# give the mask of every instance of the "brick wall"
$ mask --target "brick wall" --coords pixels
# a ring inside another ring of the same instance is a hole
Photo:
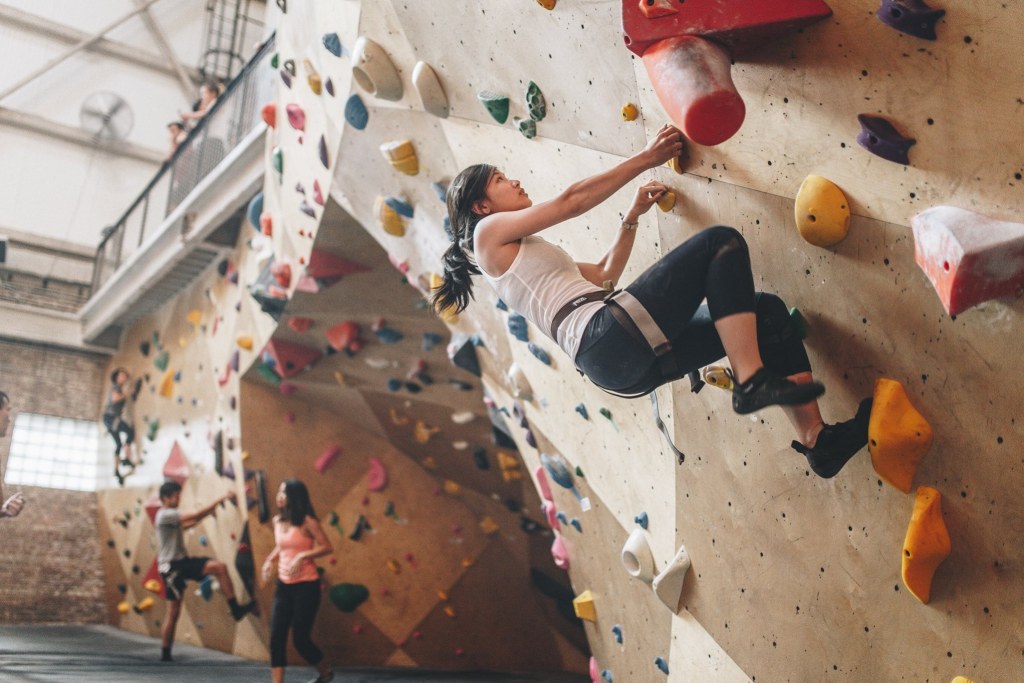
[[[104,623],[106,616],[104,582],[97,528],[97,494],[20,486],[28,503],[18,519],[0,521],[0,622],[51,622]],[[80,419],[96,420],[102,407],[108,359],[104,357],[0,340],[0,389],[11,396],[15,416],[22,411]],[[0,439],[0,461],[5,471],[11,434],[9,429],[7,436]]]

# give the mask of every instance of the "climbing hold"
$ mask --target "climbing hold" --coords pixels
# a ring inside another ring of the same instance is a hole
[[[650,546],[643,529],[636,528],[631,532],[621,551],[621,561],[628,574],[645,582],[652,582],[654,575],[654,561]]]
[[[363,532],[367,530],[372,530],[372,528],[364,515],[360,514],[357,519],[352,532],[348,536],[349,540],[358,541],[361,537]]]
[[[916,598],[925,604],[929,602],[933,577],[938,567],[951,553],[951,541],[942,514],[940,492],[932,487],[922,486],[917,489],[914,507],[903,546],[902,577],[905,585]]]
[[[202,314],[200,310],[196,309],[191,309],[188,313],[186,317],[188,322],[194,326],[198,326],[201,322],[202,318]]]
[[[594,597],[590,590],[586,590],[574,598],[573,605],[576,616],[587,621],[596,622],[596,609],[594,603]]]
[[[992,299],[1012,296],[1024,291],[1024,224],[999,221],[977,213],[950,206],[936,206],[918,214],[911,219],[915,241],[915,261],[931,282],[948,314],[956,315],[976,305]]]
[[[635,104],[631,103],[627,103],[621,107],[621,116],[624,121],[632,121],[637,119],[639,115],[639,111]]]
[[[407,202],[394,196],[387,196],[384,201],[391,209],[401,216],[411,218],[414,216],[414,208]]]
[[[280,147],[274,147],[271,152],[272,160],[272,165],[278,176],[279,183],[281,182],[283,174],[283,154]]]
[[[148,357],[151,347],[149,341],[144,341],[139,344],[139,351],[144,357]]]
[[[301,202],[299,206],[299,210],[303,213],[311,217],[316,218],[315,208],[311,205],[304,199]]]
[[[411,140],[400,140],[384,143],[380,147],[381,152],[393,167],[400,172],[412,176],[417,175],[419,171],[419,165],[417,156]]]
[[[904,165],[909,165],[908,150],[916,143],[915,139],[903,136],[890,121],[882,117],[868,114],[860,114],[857,118],[863,128],[857,138],[857,142],[871,153],[890,161]]]
[[[795,222],[800,235],[810,244],[824,248],[832,246],[843,240],[847,236],[850,222],[850,208],[845,196],[840,188],[827,179],[816,175],[808,175],[802,183],[798,191],[795,202]]]
[[[530,81],[528,85],[525,97],[530,117],[533,121],[540,122],[546,115],[546,101],[542,92],[535,82]]]
[[[301,131],[305,131],[305,115],[304,111],[300,105],[293,103],[286,105],[286,111],[289,124],[295,129]]]
[[[303,65],[307,75],[307,84],[312,92],[317,95],[322,94],[322,81],[319,75],[313,66],[310,60],[304,58]]]
[[[641,512],[640,514],[634,517],[634,522],[644,529],[648,529],[649,520],[647,512]]]
[[[325,137],[321,134],[318,144],[318,154],[320,162],[325,169],[329,167],[329,160],[327,147]],[[322,198],[318,203],[323,204]],[[315,187],[319,187],[318,186],[315,180]]]
[[[351,321],[344,321],[325,331],[325,335],[330,346],[338,351],[344,351],[352,355],[362,349],[363,342],[360,336],[360,329],[358,325]]]
[[[731,392],[734,388],[734,382],[727,369],[721,366],[711,365],[703,369],[702,374],[703,381],[708,384]]]
[[[620,431],[613,419],[611,411],[608,409],[603,407],[599,409],[599,413],[609,421],[616,430],[616,431]]]
[[[489,516],[485,516],[479,523],[479,527],[482,532],[487,535],[492,535],[500,530],[500,526],[496,523],[494,519]]]
[[[335,96],[335,90],[332,79],[328,77],[324,84],[324,88],[331,97]]]
[[[575,407],[575,411],[585,420],[589,420],[589,415],[585,405],[582,402]]]
[[[547,10],[552,10],[556,7],[557,0],[536,0],[538,5]]]
[[[374,329],[374,334],[381,343],[386,344],[394,344],[399,342],[405,337],[402,333],[388,326],[380,326]]]
[[[479,470],[490,470],[490,463],[487,457],[486,450],[482,447],[475,447],[472,453],[474,463]]]
[[[265,348],[273,360],[276,371],[282,378],[288,379],[300,373],[320,360],[323,355],[320,350],[281,339],[270,339]]]
[[[290,286],[292,273],[289,262],[275,260],[271,265],[270,272],[279,286],[286,289]]]
[[[279,73],[283,83],[290,89],[292,84],[292,75],[286,70],[282,69]]]
[[[361,98],[357,93],[353,93],[346,102],[344,110],[344,118],[352,127],[358,130],[364,130],[368,123],[369,113]]]
[[[377,457],[370,457],[369,462],[370,467],[368,474],[368,490],[378,492],[384,489],[388,482],[387,472],[382,462]]]
[[[929,40],[936,40],[935,24],[945,13],[945,9],[934,9],[930,7],[921,0],[882,0],[881,6],[876,14],[877,18],[887,25],[903,33]]]
[[[622,645],[623,641],[623,631],[621,625],[616,624],[612,627],[611,631],[614,636],[617,643]]]
[[[554,540],[550,549],[554,564],[561,569],[568,570],[570,566],[570,560],[562,535],[556,535]]]
[[[455,424],[462,425],[467,424],[477,417],[472,411],[459,411],[451,415],[452,420]]]
[[[342,452],[341,448],[335,444],[325,449],[316,460],[314,466],[318,473],[323,474],[326,470]]]
[[[318,180],[314,178],[312,195],[314,203],[320,206],[324,206],[325,203],[322,191]],[[321,160],[325,166],[327,161],[325,156],[321,156]],[[322,151],[326,152],[325,147]],[[320,141],[323,141],[322,136]]]
[[[663,212],[670,212],[676,203],[676,194],[671,191],[666,191],[657,201],[658,208]]]
[[[122,601],[118,603],[117,608],[118,612],[122,614],[127,614],[131,609],[130,604],[126,601]]]
[[[508,317],[507,325],[510,333],[518,340],[524,342],[529,342],[527,323],[525,317],[518,313],[512,312]]]
[[[574,517],[569,519],[569,524],[574,527],[577,531],[582,533],[582,528],[581,523],[578,518]]]
[[[341,57],[343,48],[337,33],[333,32],[322,35],[322,44],[330,53],[336,57]]]
[[[310,318],[296,316],[292,316],[288,321],[289,328],[299,333],[304,333],[310,329],[314,321]]]
[[[876,381],[872,408],[868,428],[869,441],[868,446],[875,472],[885,481],[906,493],[910,492],[917,467],[932,445],[933,430],[927,421],[912,405],[902,384],[896,380],[881,378]]]
[[[273,232],[273,220],[272,215],[268,212],[263,212],[260,217],[260,226],[262,234],[266,236],[272,236]]]
[[[426,111],[440,118],[447,118],[449,114],[449,104],[447,96],[434,69],[427,62],[419,61],[415,64],[412,74],[412,82]]]
[[[332,587],[328,594],[331,601],[340,611],[347,612],[352,612],[369,597],[369,592],[367,588],[360,584],[342,583]]]
[[[260,217],[263,212],[264,196],[262,192],[258,192],[249,202],[246,213],[248,221],[253,229],[259,231],[260,227]],[[224,263],[225,269],[221,275],[225,275],[227,271],[228,265],[226,259]]]
[[[681,596],[686,574],[692,564],[684,545],[680,547],[676,555],[670,563],[654,578],[652,583],[653,589],[658,598],[674,613],[678,613]]]
[[[533,393],[532,388],[525,374],[517,363],[513,362],[509,367],[506,374],[506,378],[511,386],[513,397],[525,401],[533,401]]]
[[[551,359],[548,353],[532,342],[528,342],[528,350],[541,362],[546,365],[551,365]]]
[[[577,465],[574,470],[575,475],[581,478],[585,478],[581,467]]]
[[[536,122],[532,119],[528,118],[522,119],[518,118],[514,118],[513,123],[522,135],[528,139],[536,138],[537,130]]]
[[[447,351],[449,358],[453,365],[469,372],[477,377],[481,377],[481,371],[475,345],[472,343],[472,339],[468,336],[461,334],[455,336],[447,347]]]
[[[613,683],[613,675],[611,671],[607,669],[601,671],[601,677],[604,683]]]
[[[537,483],[538,489],[543,499],[547,501],[553,501],[553,497],[551,491],[547,475],[546,466],[543,464],[534,469],[534,476]]]
[[[154,359],[154,365],[158,370],[164,371],[167,369],[169,361],[169,352],[161,350]]]
[[[421,347],[423,351],[428,352],[432,350],[436,346],[442,343],[444,340],[443,336],[439,334],[430,332],[424,332],[421,337],[422,343]]]
[[[228,367],[230,367],[232,371],[237,372],[239,371],[240,363],[240,355],[238,350],[234,350],[229,358]]]
[[[173,390],[175,371],[173,370],[168,370],[164,375],[159,386],[158,394],[162,397],[169,398],[173,395]]]
[[[242,334],[236,338],[236,342],[237,346],[246,350],[252,350],[253,346],[253,340],[252,335]]]
[[[155,419],[148,423],[147,428],[147,439],[150,441],[154,441],[158,432],[159,428],[159,419]]]
[[[503,124],[507,121],[509,113],[509,98],[500,94],[489,91],[482,91],[477,94],[479,100],[491,115],[498,123]]]
[[[669,674],[669,667],[667,662],[662,656],[658,656],[654,658],[654,663],[661,672],[667,675]]]
[[[403,86],[398,72],[389,56],[381,46],[362,35],[357,41],[353,49],[352,60],[352,68],[353,76],[360,87],[377,98],[392,101],[401,100],[403,93]]]

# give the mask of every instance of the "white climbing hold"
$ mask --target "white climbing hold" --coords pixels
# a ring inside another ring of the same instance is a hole
[[[645,532],[641,528],[637,528],[632,531],[622,549],[621,560],[626,570],[632,577],[637,578],[645,582],[651,582],[654,577],[654,560]]]
[[[691,565],[690,559],[684,545],[680,546],[679,550],[673,559],[660,574],[653,579],[653,589],[659,599],[674,613],[678,613],[679,605],[686,574]]]

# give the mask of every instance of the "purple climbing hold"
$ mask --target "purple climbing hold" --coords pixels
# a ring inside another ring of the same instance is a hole
[[[286,105],[287,117],[290,125],[295,129],[301,131],[305,131],[305,114],[300,105],[293,103]]]
[[[358,94],[352,94],[347,101],[345,107],[344,116],[349,125],[358,130],[362,130],[366,128],[368,121],[369,113],[362,100]]]
[[[915,139],[903,136],[890,121],[882,117],[868,114],[859,114],[858,120],[863,128],[857,138],[858,144],[877,156],[904,165],[909,165],[908,150],[916,143]]]
[[[335,96],[335,90],[333,82],[331,78],[327,78],[324,84],[325,89],[330,96]]]
[[[537,441],[531,429],[527,429],[525,435],[525,439],[528,445],[534,448],[538,448]]]
[[[292,80],[292,76],[285,69],[281,69],[280,72],[281,79],[288,88],[291,88]]]
[[[318,145],[318,151],[320,160],[324,168],[329,168],[329,161],[327,147],[326,142],[324,136],[321,135]]]
[[[305,214],[311,217],[316,218],[315,208],[304,199],[299,206],[300,211]]]
[[[933,40],[937,38],[935,27],[938,20],[944,16],[946,10],[931,8],[921,0],[882,0],[881,6],[876,14],[877,18],[887,25],[903,33],[924,39]]]
[[[229,364],[231,368],[234,372],[239,372],[240,361],[239,352],[236,348],[232,353],[230,357]]]
[[[324,46],[330,53],[336,57],[341,57],[343,48],[338,34],[333,32],[325,34],[322,38],[322,42]]]

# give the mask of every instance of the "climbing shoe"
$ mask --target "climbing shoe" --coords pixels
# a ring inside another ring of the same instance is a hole
[[[251,601],[243,605],[236,604],[231,604],[230,607],[232,616],[235,621],[240,621],[248,614],[256,611],[257,605],[255,601]]]
[[[868,426],[872,404],[872,398],[866,398],[861,402],[856,414],[851,420],[833,425],[825,425],[818,436],[815,445],[809,448],[796,441],[791,442],[792,448],[806,457],[811,468],[821,478],[833,478],[843,467],[849,459],[868,443]]]
[[[332,670],[328,670],[328,671],[324,673],[319,675],[315,678],[308,683],[328,683],[334,680],[334,674]]]
[[[734,411],[739,414],[748,414],[772,405],[781,405],[788,406],[804,404],[822,395],[826,389],[819,382],[796,383],[775,374],[763,367],[743,383],[734,382],[735,386],[732,399]]]

